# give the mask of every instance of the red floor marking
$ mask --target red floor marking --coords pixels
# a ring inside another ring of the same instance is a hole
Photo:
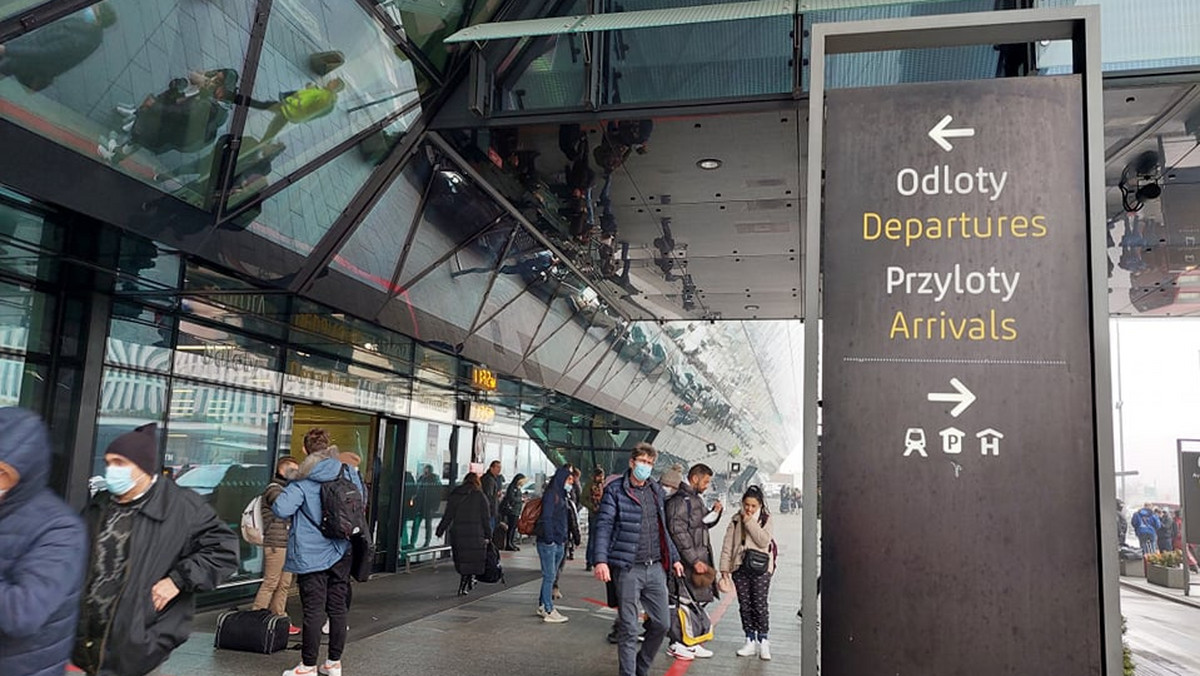
[[[732,593],[726,593],[724,598],[710,616],[713,628],[715,629],[736,594]],[[686,674],[691,665],[698,660],[685,660],[673,659],[674,663],[667,671],[665,676],[682,676]]]
[[[609,607],[607,602],[595,599],[588,597],[584,597],[580,600],[603,607]]]

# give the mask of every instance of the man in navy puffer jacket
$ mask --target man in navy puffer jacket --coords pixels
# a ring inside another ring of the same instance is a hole
[[[621,676],[646,676],[668,630],[667,571],[673,570],[676,576],[683,577],[683,566],[667,528],[663,491],[659,483],[649,479],[658,453],[650,444],[638,443],[632,451],[628,471],[605,488],[597,522],[594,575],[602,582],[608,582],[614,575],[618,599],[618,651]],[[638,628],[637,605],[639,600],[647,615],[645,639],[639,651],[637,640]]]
[[[81,518],[47,487],[51,453],[46,427],[34,413],[18,408],[0,408],[0,507],[0,674],[19,674],[23,676],[60,676],[64,671],[74,643],[84,567],[88,557],[88,537]]]

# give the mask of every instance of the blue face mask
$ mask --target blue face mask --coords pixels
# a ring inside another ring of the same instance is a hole
[[[634,464],[633,473],[634,477],[641,481],[645,481],[650,478],[652,471],[652,466],[640,462]]]
[[[134,488],[136,483],[133,477],[133,466],[109,466],[106,468],[105,479],[108,491],[112,494],[119,497],[124,495]]]

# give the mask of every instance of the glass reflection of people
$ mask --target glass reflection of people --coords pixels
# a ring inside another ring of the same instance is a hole
[[[245,136],[242,141],[230,184],[231,202],[236,204],[238,196],[257,192],[266,187],[268,178],[272,170],[272,162],[287,149],[282,142],[263,143],[250,136]],[[208,155],[185,163],[177,167],[169,174],[157,174],[154,179],[168,189],[183,191],[199,196],[204,204],[215,198],[214,192],[217,187],[214,183],[220,169],[221,153],[214,148]],[[180,184],[180,179],[191,175],[199,175],[199,177],[184,184]]]
[[[432,539],[432,520],[437,514],[441,501],[441,480],[433,471],[433,466],[428,464],[423,466],[423,471],[417,480],[416,502],[417,512],[416,521],[413,526],[412,539],[415,546],[419,526],[423,523],[424,527],[424,540],[423,547],[429,547]]]
[[[310,83],[302,89],[285,93],[278,102],[266,102],[249,99],[248,107],[273,112],[274,116],[270,122],[263,136],[263,142],[269,142],[288,124],[301,124],[323,117],[331,113],[336,106],[338,95],[346,86],[341,78],[332,78],[323,84]]]
[[[561,260],[549,250],[539,252],[515,263],[502,266],[498,271],[503,274],[520,275],[527,283],[541,282],[546,281]],[[494,271],[492,267],[483,266],[479,267],[465,268],[451,273],[452,277],[474,273],[486,273]]]
[[[205,71],[194,71],[183,77],[173,79],[161,94],[149,96],[136,108],[118,106],[118,112],[127,117],[119,132],[112,132],[102,139],[97,151],[101,157],[116,164],[141,147],[157,155],[170,151],[195,152],[213,143],[220,128],[228,119],[239,76],[236,70],[225,68]]]
[[[56,77],[76,66],[97,50],[102,41],[104,29],[116,24],[117,14],[108,2],[101,2],[0,45],[0,77],[13,76],[25,87],[33,91],[39,91],[51,85]]]

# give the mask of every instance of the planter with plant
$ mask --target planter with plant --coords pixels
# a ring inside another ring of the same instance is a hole
[[[1182,566],[1182,551],[1176,550],[1150,554],[1146,556],[1146,564],[1145,568],[1147,581],[1160,586],[1177,589],[1185,589],[1185,572]]]

